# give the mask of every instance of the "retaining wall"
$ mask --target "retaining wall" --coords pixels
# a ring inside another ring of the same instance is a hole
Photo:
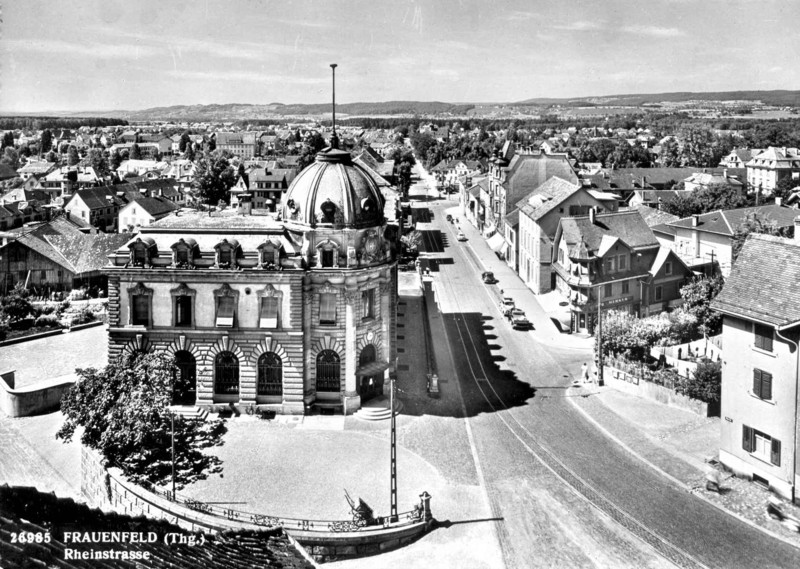
[[[15,371],[0,373],[0,409],[7,417],[23,417],[43,413],[59,408],[62,396],[76,382],[76,376],[72,374],[40,382],[20,388],[15,388]]]
[[[650,382],[642,380],[637,376],[609,366],[604,366],[604,374],[603,378],[606,385],[620,391],[636,396],[645,398],[677,408],[692,412],[703,417],[711,416],[708,403],[678,393],[666,387]]]
[[[142,515],[151,518],[162,519],[194,532],[200,531],[212,533],[229,530],[274,530],[261,525],[252,523],[240,518],[238,513],[230,519],[203,513],[166,499],[128,481],[118,468],[107,467],[99,453],[82,446],[81,453],[81,493],[92,506],[133,516]],[[306,531],[283,526],[283,530],[293,540],[303,546],[314,559],[321,562],[368,556],[400,547],[417,539],[432,528],[435,523],[428,510],[424,520],[416,523],[350,532]]]

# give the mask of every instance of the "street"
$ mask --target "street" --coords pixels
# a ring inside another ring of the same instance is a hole
[[[596,431],[569,403],[571,380],[589,353],[547,345],[537,340],[537,332],[514,331],[500,314],[493,294],[480,280],[481,268],[468,244],[456,241],[456,226],[445,221],[445,211],[456,203],[423,200],[415,203],[427,258],[423,263],[431,268],[436,298],[444,320],[445,338],[436,339],[437,361],[452,360],[458,385],[444,385],[443,389],[460,389],[493,514],[497,533],[507,567],[552,566],[663,566],[665,560],[679,567],[800,567],[800,551],[755,529],[705,503],[658,474]],[[412,188],[412,196],[424,197],[422,185]]]

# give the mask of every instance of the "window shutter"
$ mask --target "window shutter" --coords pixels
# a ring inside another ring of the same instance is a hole
[[[754,442],[753,431],[749,426],[743,425],[743,449],[748,452],[752,452],[754,450],[753,446]]]
[[[780,440],[773,438],[771,442],[771,462],[773,465],[780,466],[781,458],[781,444]]]
[[[753,374],[753,392],[755,396],[761,397],[761,393],[762,373],[760,369],[754,369]]]
[[[772,375],[766,372],[762,372],[761,393],[761,398],[768,400],[772,398],[771,388],[772,386]]]

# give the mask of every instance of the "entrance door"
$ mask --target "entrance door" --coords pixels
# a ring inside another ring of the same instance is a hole
[[[196,362],[194,356],[188,351],[177,351],[175,354],[175,363],[177,368],[173,381],[173,404],[180,405],[194,405],[196,402]]]
[[[379,373],[371,376],[361,376],[359,383],[359,392],[362,404],[371,399],[382,395],[384,378],[383,373]],[[361,352],[359,359],[359,367],[363,367],[376,361],[376,351],[374,345],[371,344],[364,347]]]

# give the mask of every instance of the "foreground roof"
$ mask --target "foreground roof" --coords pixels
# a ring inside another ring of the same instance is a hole
[[[660,246],[658,241],[639,213],[636,210],[596,215],[596,221],[592,224],[589,216],[573,217],[566,217],[561,219],[562,238],[570,245],[580,243],[582,239],[589,251],[599,251],[604,240],[608,242],[610,238],[617,238],[633,249],[643,249]]]
[[[779,327],[787,327],[800,323],[800,241],[759,234],[750,234],[746,241],[721,292],[711,304],[712,309],[728,314],[769,324]]]

